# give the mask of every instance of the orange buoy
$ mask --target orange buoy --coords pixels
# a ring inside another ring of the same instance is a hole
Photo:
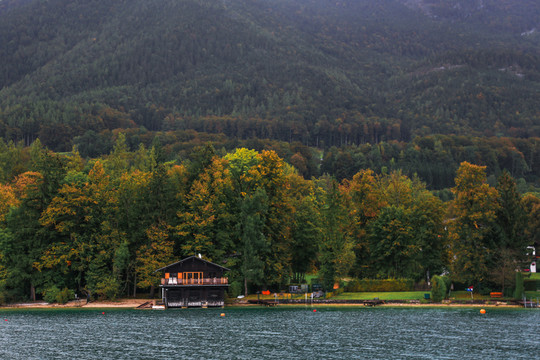
[[[221,317],[225,317],[225,313],[221,313],[220,315]]]
[[[486,310],[485,309],[481,309],[480,312],[481,314],[485,314],[486,312]]]

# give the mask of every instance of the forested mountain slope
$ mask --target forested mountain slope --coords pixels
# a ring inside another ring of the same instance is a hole
[[[323,148],[386,141],[410,141],[416,136],[439,134],[484,137],[501,136],[519,138],[540,136],[540,34],[536,30],[540,17],[540,5],[537,1],[481,0],[343,0],[122,0],[113,2],[102,0],[1,0],[0,5],[0,137],[29,144],[37,138],[56,151],[64,151],[91,138],[97,143],[109,130],[130,128],[153,132],[194,130],[200,133],[223,134],[230,139],[273,139]]]

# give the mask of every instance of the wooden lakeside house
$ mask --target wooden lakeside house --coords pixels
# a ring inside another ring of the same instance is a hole
[[[228,278],[224,277],[224,273],[230,269],[205,260],[199,257],[192,256],[159,269],[156,271],[162,271],[161,288],[163,302],[166,308],[189,307],[220,307],[224,306],[225,292],[228,287]]]

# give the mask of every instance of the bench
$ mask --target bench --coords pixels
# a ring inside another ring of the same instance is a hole
[[[503,293],[501,292],[491,292],[490,295],[491,298],[501,298],[503,297]]]

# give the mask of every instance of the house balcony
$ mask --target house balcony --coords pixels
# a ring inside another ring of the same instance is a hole
[[[161,278],[161,285],[191,286],[196,285],[194,286],[201,285],[199,286],[208,285],[228,285],[228,278],[199,278],[197,279],[193,278],[189,279],[177,278],[174,277],[170,278]]]

